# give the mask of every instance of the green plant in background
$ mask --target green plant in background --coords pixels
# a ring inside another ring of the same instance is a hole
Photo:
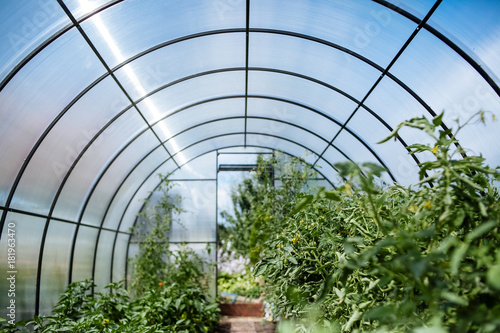
[[[129,297],[129,293],[123,286],[123,282],[109,284],[104,288],[109,291],[93,293],[94,283],[89,280],[73,283],[68,286],[49,316],[37,317],[27,324],[19,323],[15,326],[2,324],[2,332],[26,332],[30,327],[41,333],[58,332],[84,333],[91,332],[157,333],[162,332],[204,333],[213,332],[218,322],[220,310],[216,301],[208,293],[207,275],[204,271],[205,262],[191,249],[184,245],[177,251],[171,251],[169,247],[168,233],[172,222],[172,214],[179,211],[179,198],[172,198],[169,193],[172,186],[165,177],[161,177],[162,184],[160,188],[163,194],[156,206],[148,209],[150,203],[146,202],[146,210],[140,214],[142,221],[132,229],[135,239],[139,244],[139,253],[134,259],[134,275],[131,287],[133,297]]]
[[[253,275],[250,270],[246,270],[245,272],[241,273],[234,273],[230,274],[225,272],[219,272],[218,277],[218,292],[224,292],[234,294],[249,299],[257,299],[261,296],[262,292],[261,281]]]
[[[172,197],[170,194],[173,184],[168,181],[168,176],[164,176],[160,175],[161,184],[159,190],[163,194],[155,206],[151,207],[149,200],[145,200],[144,210],[138,215],[139,223],[131,229],[134,239],[138,243],[139,249],[139,253],[132,259],[134,268],[131,289],[139,295],[157,286],[158,283],[165,280],[168,269],[168,260],[171,255],[169,240],[168,236],[172,223],[172,214],[181,212],[180,204],[180,197]]]
[[[500,179],[497,171],[486,166],[482,157],[463,155],[464,151],[458,144],[456,137],[463,127],[459,125],[455,132],[441,129],[442,114],[429,121],[424,118],[415,118],[400,125],[387,140],[396,136],[401,127],[407,126],[425,131],[435,142],[431,145],[416,144],[408,147],[412,154],[424,152],[435,158],[421,164],[420,182],[414,186],[406,188],[399,185],[381,187],[375,184],[383,169],[370,163],[359,166],[350,162],[335,164],[338,170],[348,181],[336,191],[320,191],[315,195],[302,195],[297,198],[296,209],[289,214],[280,225],[282,230],[269,237],[264,247],[263,258],[253,272],[265,278],[266,299],[276,305],[277,314],[290,319],[280,327],[283,332],[360,332],[364,331],[391,332],[496,332],[500,330],[500,238],[498,231],[500,220],[500,197],[493,182]],[[480,113],[478,119],[484,121],[484,113]]]
[[[258,262],[265,242],[269,236],[274,234],[284,216],[293,208],[290,203],[294,201],[297,195],[307,187],[307,181],[316,174],[303,160],[296,158],[286,158],[283,153],[277,153],[268,159],[259,154],[257,161],[257,165],[252,173],[251,177],[238,186],[232,195],[235,214],[234,218],[225,212],[221,213],[229,223],[223,235],[231,245],[229,249],[249,259],[252,264]]]

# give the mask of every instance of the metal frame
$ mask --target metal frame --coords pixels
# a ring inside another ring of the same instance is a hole
[[[390,68],[411,42],[420,29],[425,29],[457,53],[483,78],[500,97],[500,88],[483,67],[464,50],[436,29],[428,24],[427,21],[443,0],[437,0],[424,19],[420,19],[393,4],[383,0],[371,0],[415,22],[419,26],[387,67],[383,68],[364,57],[351,50],[321,39],[288,31],[250,28],[250,0],[246,0],[246,28],[229,29],[203,32],[183,37],[160,44],[148,50],[142,52],[113,68],[108,67],[105,61],[81,27],[80,24],[94,15],[123,1],[119,0],[111,1],[78,19],[73,16],[62,0],[58,0],[59,4],[69,18],[72,23],[65,26],[44,41],[34,49],[7,74],[0,84],[0,92],[17,73],[32,59],[54,41],[74,27],[79,31],[106,69],[106,73],[97,79],[79,94],[58,114],[44,131],[31,150],[16,176],[4,206],[0,206],[1,211],[0,226],[0,235],[9,212],[41,217],[46,219],[41,241],[38,261],[35,312],[39,314],[40,282],[44,248],[50,221],[54,220],[69,223],[76,225],[71,251],[71,257],[68,269],[68,275],[71,282],[74,254],[78,232],[80,225],[99,229],[94,254],[93,276],[95,271],[95,260],[101,230],[107,230],[115,232],[115,240],[113,244],[112,259],[113,263],[117,237],[118,233],[125,234],[129,233],[120,231],[123,215],[116,230],[103,228],[104,220],[111,205],[124,182],[138,165],[157,148],[162,146],[178,168],[181,167],[170,153],[162,141],[145,118],[137,105],[145,96],[135,102],[114,75],[115,71],[134,60],[148,53],[175,43],[198,37],[228,33],[246,33],[246,51],[245,68],[215,70],[210,73],[197,73],[186,79],[219,72],[235,70],[245,70],[245,95],[237,98],[245,98],[245,131],[237,134],[244,134],[244,147],[247,146],[246,138],[248,134],[268,135],[268,134],[248,132],[246,124],[248,119],[247,108],[248,98],[257,98],[248,94],[248,81],[249,71],[266,71],[289,75],[294,75],[328,87],[350,99],[348,94],[319,80],[294,73],[273,69],[253,68],[249,67],[249,39],[252,33],[264,33],[285,35],[297,38],[303,38],[335,48],[361,60],[379,70],[382,74],[362,100],[358,101],[354,100],[358,105],[334,137],[328,142],[326,147],[314,163],[314,165],[320,160],[327,149],[331,146],[343,153],[333,143],[343,129],[353,134],[346,126],[359,108],[363,107],[374,116],[387,128],[391,130],[387,123],[375,113],[364,105],[365,101],[384,76],[391,78],[425,108],[430,115],[434,116],[435,112],[414,92],[400,80],[389,72]],[[107,124],[103,127],[81,152],[68,171],[58,188],[47,215],[24,211],[9,207],[18,185],[29,163],[41,144],[57,123],[71,107],[77,101],[108,75],[112,77],[131,104],[119,113]],[[96,179],[81,211],[77,222],[51,216],[66,182],[80,159],[99,135],[117,119],[131,108],[135,109],[144,120],[147,128],[129,141],[125,148],[121,150],[110,159],[104,169]],[[137,138],[149,129],[156,137],[160,144],[144,156],[132,169],[115,191],[108,205],[99,227],[83,224],[82,219],[93,192],[106,172],[120,154]],[[362,140],[355,135],[356,139],[363,143],[378,160],[378,157]],[[211,137],[194,143],[183,149],[187,149],[192,146],[213,138]],[[164,86],[160,90],[177,83],[172,82]],[[398,138],[401,144],[406,148],[406,144],[402,139]],[[308,131],[297,124],[289,124],[302,129]],[[273,98],[268,96],[259,96],[258,98]],[[418,160],[413,156],[414,160],[418,165]],[[294,103],[284,99],[283,102]],[[296,142],[285,139],[293,143],[300,145]],[[220,136],[236,134],[228,133]],[[280,120],[262,117],[264,119]],[[137,189],[142,188],[143,182]],[[204,123],[191,127],[194,128]],[[147,95],[154,94],[158,90]],[[232,98],[228,96],[223,98]]]

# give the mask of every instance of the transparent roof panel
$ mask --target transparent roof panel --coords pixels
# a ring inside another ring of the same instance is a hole
[[[266,118],[299,125],[328,140],[332,138],[332,133],[336,132],[340,127],[338,124],[323,116],[308,109],[293,104],[269,99],[259,98],[249,98],[247,116],[253,118]],[[267,127],[279,129],[285,125],[278,125],[275,123],[270,123]]]
[[[113,281],[120,281],[127,278],[126,266],[128,261],[127,254],[127,249],[129,242],[130,236],[126,234],[121,234],[116,235],[116,244],[114,248],[114,254],[112,272],[113,275],[112,278]]]
[[[334,43],[347,48],[370,59],[381,66],[387,66],[416,27],[416,24],[373,1],[351,1],[333,0],[311,1],[296,1],[282,0],[276,1],[258,0],[251,1],[250,26],[253,27],[290,31],[315,37]]]
[[[325,45],[304,39],[276,34],[264,33],[250,33],[249,65],[253,67],[272,68],[299,73],[325,82],[349,94],[360,101],[380,75],[380,71],[366,63],[344,52]]]
[[[190,76],[205,72],[230,68],[245,68],[245,35],[241,33],[227,33],[229,34],[211,35],[187,40],[166,46],[139,58],[116,70],[116,76],[134,100],[141,98],[151,92],[177,80],[184,79]],[[220,85],[226,80],[220,79]],[[188,64],[183,66],[178,64]]]
[[[89,267],[92,267],[95,248],[95,244],[99,230],[95,228],[84,226],[79,226],[78,231],[77,237],[75,243],[75,247],[73,261],[72,281],[80,281],[92,278],[92,273],[91,268],[89,271]],[[73,239],[73,235],[67,235],[72,239]]]
[[[434,4],[436,0],[403,0],[405,1],[397,0],[387,0],[387,2],[391,3],[413,15],[414,15],[418,18],[423,19],[427,14]],[[398,15],[395,11],[392,15]]]
[[[0,82],[4,79],[13,68],[39,46],[44,41],[70,23],[69,19],[56,1],[39,1],[19,0],[17,1],[3,1],[0,16],[0,49]]]
[[[356,102],[340,93],[313,81],[286,74],[262,71],[250,71],[248,78],[248,92],[250,96],[268,96],[286,100],[307,106],[332,118],[340,122],[346,121],[349,116],[356,107]],[[281,107],[274,111],[279,114],[285,112],[284,108],[292,108],[283,103]]]
[[[99,179],[99,183],[92,194],[92,195],[100,198],[100,202],[110,205],[114,195],[115,195],[115,189],[118,189],[127,176],[134,168],[147,154],[158,146],[158,141],[151,131],[147,131],[142,134],[123,150],[106,170],[104,175]],[[105,221],[111,221],[111,225],[104,223],[104,226],[112,229],[117,221],[113,216],[108,219],[109,209],[106,213]],[[160,158],[165,161],[169,157],[166,151],[163,149],[163,153]]]
[[[313,151],[312,149],[284,138],[280,138],[275,136],[271,136],[264,134],[258,134],[250,133],[245,137],[248,137],[246,141],[248,145],[262,147],[274,147],[288,154],[300,157],[305,159],[307,163],[313,164],[317,158],[316,154],[318,154],[321,152]]]
[[[145,129],[146,125],[135,110],[131,109],[122,115],[101,133],[97,139],[89,147],[75,166],[62,191],[61,197],[73,198],[73,200],[58,202],[54,211],[54,216],[75,220],[75,214],[78,215],[85,202],[93,183],[95,182],[109,161],[110,158],[128,142]],[[100,207],[105,204],[98,197],[92,196],[94,203]],[[95,215],[91,214],[86,221],[91,224],[97,223],[94,218],[100,215]],[[88,206],[94,211],[94,207],[92,203]],[[86,214],[90,213],[88,208]]]
[[[216,171],[216,152],[212,152],[203,155],[185,164],[171,175],[170,174],[169,179],[175,180],[196,179],[215,179]]]
[[[68,280],[68,273],[70,253],[73,239],[68,236],[73,234],[77,225],[51,220],[46,237],[46,244],[44,248],[40,286],[41,292],[45,296],[40,298],[40,307],[42,309],[42,315],[50,315],[52,309],[59,299],[62,292],[64,292],[66,284]]]
[[[94,87],[73,105],[55,125],[36,151],[21,179],[11,205],[16,208],[46,214],[50,207],[59,186],[78,155],[93,138],[100,129],[117,114],[124,98],[123,94],[114,81],[110,78],[106,78]]]
[[[244,120],[241,118],[234,119],[220,120],[207,123],[199,126],[186,128],[184,131],[174,134],[175,136],[166,142],[167,149],[173,154],[179,153],[176,157],[183,165],[187,160],[182,154],[181,150],[204,139],[231,133],[242,133],[244,130]]]
[[[173,222],[169,239],[173,242],[211,242],[216,240],[216,206],[215,202],[216,198],[216,181],[173,181],[172,195],[179,195],[181,198],[181,206],[184,212],[173,215],[174,220],[179,219],[180,223]]]
[[[370,147],[382,160],[390,171],[391,171],[398,182],[406,186],[418,182],[418,167],[416,163],[408,153],[405,147],[398,141],[390,140],[382,144],[377,144],[391,133],[386,127],[365,109],[361,108],[353,117],[348,124],[348,128],[359,136],[363,138]]]
[[[220,0],[196,0],[192,1],[160,0],[146,2],[138,0],[127,0],[113,6],[83,22],[82,26],[109,66],[113,67],[125,60],[139,53],[164,42],[188,35],[212,30],[236,28],[244,28],[245,18],[245,6],[243,2],[227,11],[221,12],[220,5]]]
[[[463,123],[478,111],[484,110],[496,113],[497,119],[500,115],[500,98],[487,83],[466,61],[428,32],[423,29],[417,36],[391,70],[391,72],[407,83],[409,87],[422,97],[425,102],[431,106],[434,111],[438,113],[444,110],[445,114],[444,121],[450,127],[457,128],[455,120],[458,119]],[[493,163],[500,163],[500,153],[489,143],[494,142],[500,129],[500,123],[491,123],[485,128],[472,126],[459,134],[458,138],[464,140],[467,144],[476,154],[482,153]],[[413,75],[416,71],[420,75]]]
[[[97,78],[104,73],[104,68],[75,29],[62,36],[42,51],[25,66],[18,73],[0,93],[0,112],[2,119],[0,123],[0,156],[10,156],[2,161],[2,173],[0,177],[0,203],[6,202],[4,196],[13,183],[17,173],[24,161],[30,149],[61,110],[69,104],[75,96]]]
[[[241,146],[245,144],[245,136],[242,134],[225,134],[222,136],[216,137],[204,140],[196,144],[190,146],[186,149],[182,151],[182,155],[185,160],[189,161],[209,151],[212,151],[218,149],[237,146]]]
[[[96,10],[102,6],[113,2],[113,0],[62,0],[75,18],[78,19],[83,16],[91,13]]]
[[[240,71],[236,72],[231,72],[219,73],[202,76],[178,83],[160,91],[137,104],[139,108],[146,118],[151,124],[172,113],[200,102],[230,96],[244,96],[245,88],[244,72]],[[220,109],[217,114],[223,116],[225,109]],[[226,113],[233,114],[236,110],[230,108]],[[244,109],[239,109],[240,114],[244,116]],[[207,114],[213,113],[213,110],[208,110]]]
[[[500,22],[497,17],[500,12],[500,2],[496,1],[491,1],[483,0],[474,2],[458,1],[449,2],[448,0],[440,4],[436,11],[429,20],[429,24],[437,29],[466,51],[470,55],[479,60],[484,64],[483,68],[490,71],[498,85],[500,81],[500,66],[498,49],[500,49]]]
[[[264,141],[269,138],[272,142],[272,137],[276,136],[294,141],[307,147],[313,151],[321,151],[328,143],[327,139],[318,137],[314,131],[309,132],[296,126],[277,121],[253,118],[248,118],[247,123],[247,131],[250,133],[261,134],[265,134],[261,140]]]

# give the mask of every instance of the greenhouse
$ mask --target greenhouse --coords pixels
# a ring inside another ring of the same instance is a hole
[[[216,332],[222,294],[238,294],[267,307],[265,318],[280,332],[500,332],[500,197],[498,193],[500,156],[500,1],[492,0],[20,0],[0,2],[0,19],[0,330],[54,332]],[[232,290],[228,278],[250,280],[255,291]],[[243,265],[239,272],[223,271],[233,264]]]

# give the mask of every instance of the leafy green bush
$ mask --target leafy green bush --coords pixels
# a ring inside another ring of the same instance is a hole
[[[302,195],[298,198],[295,210],[278,226],[283,230],[268,238],[263,251],[263,258],[254,271],[266,279],[266,300],[275,304],[278,314],[292,320],[284,324],[283,329],[311,332],[436,332],[498,332],[500,328],[500,237],[498,233],[500,222],[500,196],[493,182],[499,179],[498,172],[484,165],[484,158],[475,156],[465,156],[456,139],[457,132],[440,129],[442,114],[431,121],[421,118],[415,118],[399,126],[390,137],[396,136],[400,127],[407,126],[424,130],[435,140],[434,145],[409,145],[410,153],[429,152],[436,158],[420,165],[420,182],[414,186],[406,188],[399,185],[381,188],[375,184],[383,169],[369,162],[360,166],[350,162],[335,164],[341,175],[349,180],[336,191],[321,191],[314,195]]]
[[[55,307],[52,315],[45,317],[36,317],[30,324],[36,330],[43,333],[47,332],[132,332],[212,332],[218,321],[219,312],[217,303],[211,302],[205,292],[201,289],[194,288],[182,289],[176,284],[158,287],[143,293],[142,297],[130,300],[127,292],[120,283],[114,283],[107,286],[112,291],[91,295],[90,290],[93,284],[88,280],[70,284]]]
[[[230,274],[225,272],[219,272],[218,277],[218,288],[219,292],[225,292],[235,294],[250,299],[256,299],[260,297],[262,292],[262,288],[259,282],[259,278],[254,277],[251,271],[247,270],[246,272],[242,273],[234,273]]]

